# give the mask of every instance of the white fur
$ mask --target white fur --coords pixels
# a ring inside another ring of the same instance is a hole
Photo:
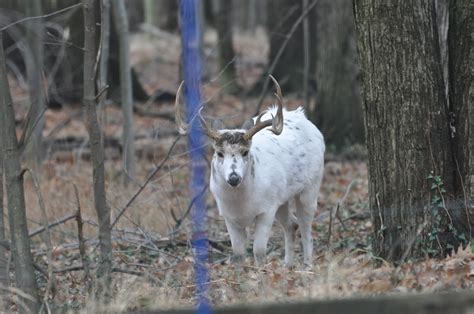
[[[284,124],[282,133],[278,136],[267,130],[262,130],[253,136],[249,154],[247,158],[237,153],[238,147],[230,146],[226,148],[224,158],[220,157],[215,153],[212,162],[210,189],[216,200],[220,214],[224,217],[231,239],[235,261],[241,262],[245,255],[246,247],[246,228],[255,221],[254,254],[256,264],[260,265],[265,262],[266,248],[274,218],[283,226],[285,237],[285,263],[290,266],[294,263],[294,245],[296,226],[292,221],[290,207],[296,206],[296,217],[301,233],[305,264],[311,264],[313,247],[311,226],[317,206],[317,200],[323,175],[325,146],[323,136],[314,124],[307,119],[302,108],[291,111],[283,110]],[[238,186],[234,187],[227,183],[228,175],[234,170],[243,179]],[[269,119],[277,114],[275,107],[268,110],[261,120]],[[220,131],[221,133],[230,132],[246,132],[242,129]],[[252,165],[255,169],[252,177]]]

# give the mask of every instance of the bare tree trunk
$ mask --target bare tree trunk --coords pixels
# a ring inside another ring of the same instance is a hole
[[[10,93],[5,64],[5,59],[2,41],[3,41],[3,35],[0,31],[0,81],[1,86],[0,90],[1,94],[0,113],[0,127],[2,127],[3,161],[5,175],[7,202],[9,213],[9,221],[11,237],[11,249],[13,256],[15,271],[16,287],[31,297],[33,299],[18,296],[28,309],[20,306],[20,313],[37,313],[39,309],[38,296],[29,239],[28,234],[22,173],[16,133],[13,105]]]
[[[108,80],[108,65],[110,48],[110,27],[111,23],[110,18],[110,0],[101,0],[101,27],[100,50],[99,73],[98,90],[101,94],[99,98],[99,126],[102,132],[105,127],[106,119],[105,112],[106,114],[105,107],[107,98]]]
[[[309,108],[309,90],[308,90],[310,67],[310,48],[309,27],[309,23],[308,16],[305,16],[303,20],[303,30],[302,28],[303,34],[303,76],[302,87],[304,103],[304,108]],[[303,10],[307,10],[308,6],[308,0],[302,0]]]
[[[317,5],[315,17],[316,29],[312,38],[316,43],[315,60],[316,94],[317,104],[312,115],[325,136],[327,141],[339,148],[349,143],[363,142],[364,137],[363,130],[363,121],[357,75],[359,71],[356,61],[357,57],[355,30],[351,2],[344,0],[320,0]]]
[[[123,164],[125,172],[124,182],[126,186],[130,180],[134,178],[135,174],[135,167],[136,163],[135,158],[134,132],[133,123],[133,96],[130,59],[129,46],[130,44],[127,14],[125,8],[124,0],[114,0],[112,4],[114,19],[119,41],[120,76],[121,96],[121,101],[124,123],[122,139],[123,143]]]
[[[156,4],[156,0],[144,0],[145,21],[145,23],[155,26],[157,26],[157,16]]]
[[[257,8],[258,10],[257,4],[257,0],[249,0],[249,2],[247,8],[248,9],[247,16],[247,24],[246,26],[248,31],[254,33],[258,24],[257,13]]]
[[[110,210],[107,206],[105,188],[105,180],[104,157],[100,128],[98,122],[96,105],[95,84],[95,65],[97,49],[96,44],[95,19],[94,0],[83,0],[84,24],[85,31],[84,36],[84,66],[83,101],[86,113],[86,122],[89,134],[89,138],[93,171],[93,180],[94,202],[96,212],[98,217],[99,227],[100,260],[97,272],[98,280],[97,295],[108,295],[110,286],[112,263],[112,250],[110,226]]]
[[[451,110],[455,115],[450,117],[455,123],[455,131],[454,136],[456,171],[460,178],[456,182],[459,197],[467,210],[471,225],[474,220],[474,76],[473,72],[474,66],[474,12],[471,0],[457,0],[455,1],[450,1],[449,38],[449,68],[450,104]]]
[[[232,17],[232,1],[225,1],[215,0],[212,2],[213,8],[215,25],[218,35],[218,48],[219,80],[221,83],[223,90],[228,93],[234,93],[239,90],[236,80],[235,59],[235,55],[233,47]]]
[[[302,1],[286,0],[273,0],[267,2],[267,10],[268,14],[267,23],[267,27],[270,38],[270,47],[269,64],[279,57],[275,67],[271,74],[275,76],[281,85],[282,89],[288,92],[301,91],[304,72],[303,26],[301,22],[288,41],[287,37],[298,20],[304,12]],[[314,6],[308,14],[308,19],[309,29],[313,32],[316,22],[315,15],[319,6]],[[311,40],[309,48],[310,52],[314,55],[317,40]],[[314,72],[316,58],[312,57],[309,66]],[[278,52],[287,40],[287,44],[280,57]],[[266,76],[261,78],[267,80]]]
[[[4,218],[5,216],[4,205],[3,170],[3,131],[1,126],[0,128],[0,241],[5,241],[5,229]],[[9,287],[9,278],[7,270],[8,261],[7,252],[6,248],[0,244],[0,285],[5,287]],[[0,308],[6,308],[6,299],[7,291],[3,289],[0,293]]]
[[[42,77],[43,59],[43,51],[44,25],[41,19],[29,21],[27,33],[27,40],[30,54],[26,54],[26,64],[28,80],[30,107],[31,105],[29,125],[25,126],[28,132],[33,132],[27,145],[26,156],[29,166],[37,173],[43,155],[42,138],[42,132],[44,128],[45,120],[43,114],[45,107],[45,101],[43,91],[44,86]],[[40,16],[42,13],[42,1],[27,1],[25,3],[27,16]]]
[[[430,1],[410,1],[398,0],[389,2],[374,0],[355,0],[354,8],[358,39],[359,57],[362,71],[363,101],[366,130],[366,138],[369,154],[369,184],[370,206],[374,228],[373,248],[376,253],[386,259],[399,261],[411,256],[443,253],[459,244],[465,236],[466,228],[465,212],[458,206],[451,206],[450,197],[455,191],[452,153],[440,56],[434,2]]]

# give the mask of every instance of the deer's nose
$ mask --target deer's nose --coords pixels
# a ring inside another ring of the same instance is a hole
[[[237,173],[233,172],[229,175],[227,182],[232,186],[235,187],[240,184],[241,180],[240,176]]]

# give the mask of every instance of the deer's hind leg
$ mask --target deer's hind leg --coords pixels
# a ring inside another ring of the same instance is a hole
[[[293,221],[291,218],[291,215],[289,203],[288,202],[280,206],[276,214],[276,220],[280,223],[283,228],[285,240],[285,263],[287,267],[293,266],[294,262],[295,241],[297,225]]]
[[[314,186],[310,186],[305,189],[295,198],[296,202],[296,212],[297,220],[301,234],[302,243],[303,249],[303,260],[306,265],[311,265],[312,263],[313,244],[312,229],[312,224],[313,220],[317,207],[317,201],[320,185],[318,184]]]

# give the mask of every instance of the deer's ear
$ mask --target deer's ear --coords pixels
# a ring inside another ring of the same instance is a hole
[[[217,119],[212,122],[212,128],[218,130],[224,129],[224,125],[222,121],[218,119]]]
[[[254,126],[254,120],[251,118],[247,119],[244,123],[243,122],[242,129],[247,130],[248,130]]]

